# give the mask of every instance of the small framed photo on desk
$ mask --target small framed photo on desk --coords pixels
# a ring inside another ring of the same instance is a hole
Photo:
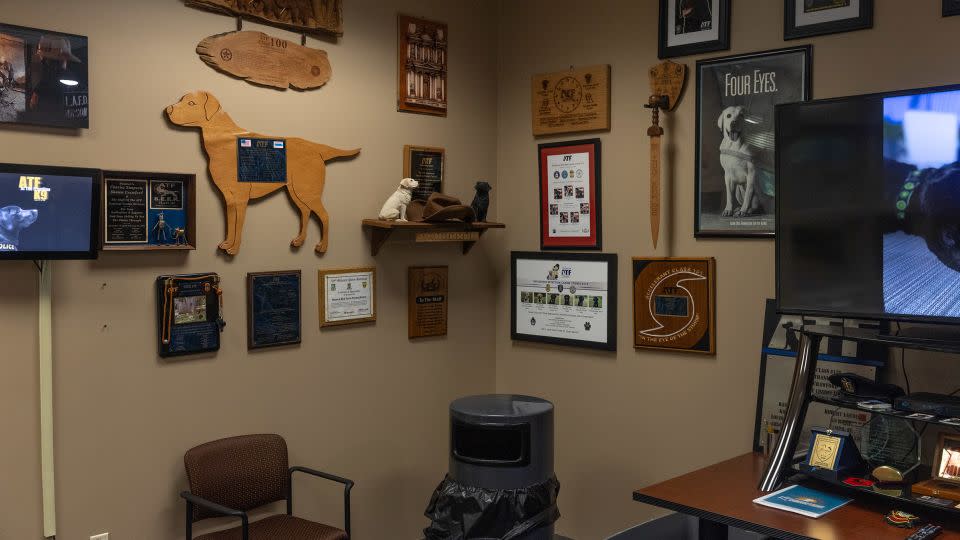
[[[936,472],[936,477],[941,481],[945,482],[956,483],[960,488],[960,434],[941,433],[939,437],[938,443],[935,454],[935,465],[932,470]]]

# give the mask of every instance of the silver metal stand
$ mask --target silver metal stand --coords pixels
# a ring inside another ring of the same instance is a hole
[[[796,362],[787,407],[778,442],[768,461],[758,488],[764,492],[774,491],[780,486],[785,473],[791,466],[797,443],[803,427],[816,370],[819,349],[822,337],[818,335],[809,335],[801,331]]]

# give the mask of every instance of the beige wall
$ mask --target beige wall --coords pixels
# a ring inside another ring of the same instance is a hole
[[[494,389],[493,265],[483,244],[464,257],[456,245],[414,246],[407,240],[392,242],[373,260],[359,221],[374,214],[401,177],[403,144],[445,146],[448,154],[448,191],[469,199],[476,179],[495,180],[496,100],[495,10],[480,2],[346,0],[346,35],[336,44],[310,39],[311,45],[327,49],[334,69],[332,82],[320,90],[302,93],[259,88],[211,70],[193,51],[201,38],[235,28],[231,18],[187,8],[175,0],[5,2],[2,22],[81,33],[90,36],[92,128],[77,135],[34,129],[0,129],[0,161],[198,173],[199,250],[188,254],[104,254],[98,261],[55,263],[55,423],[59,535],[62,540],[82,540],[106,530],[117,540],[165,540],[182,537],[182,505],[176,494],[186,486],[181,457],[188,447],[217,437],[250,432],[278,432],[288,439],[292,461],[345,475],[358,481],[354,493],[355,536],[368,539],[415,538],[426,524],[422,512],[447,466],[447,404],[455,397]],[[293,253],[288,246],[299,220],[283,194],[251,206],[240,255],[230,260],[216,254],[223,232],[221,203],[206,175],[197,131],[172,129],[161,114],[164,107],[195,88],[213,91],[239,125],[262,132],[298,136],[341,147],[363,146],[361,157],[329,166],[324,199],[333,221],[329,252],[321,259],[310,249],[320,236],[316,223],[311,224],[305,249]],[[41,538],[36,344],[36,271],[31,263],[0,264],[0,434],[0,540],[28,540]],[[217,271],[223,279],[227,325],[220,353],[214,356],[163,362],[156,355],[153,281],[158,274]],[[450,23],[450,55],[458,60],[451,73],[448,119],[396,113],[396,14],[400,11]],[[281,269],[303,270],[303,344],[299,347],[252,353],[246,351],[245,273]],[[379,319],[376,325],[318,331],[317,269],[377,264],[379,283]],[[406,267],[417,264],[450,264],[451,302],[449,337],[410,343],[406,335]],[[339,488],[320,481],[298,480],[298,513],[341,523]],[[274,28],[266,32],[296,40],[298,36]]]
[[[772,240],[694,240],[693,233],[695,106],[693,72],[684,102],[666,121],[667,154],[673,157],[665,172],[674,194],[666,227],[669,240],[653,251],[647,221],[649,112],[642,108],[648,94],[647,68],[657,61],[657,1],[598,0],[587,4],[570,0],[501,1],[500,40],[499,217],[511,226],[504,252],[499,254],[501,276],[497,310],[497,390],[533,393],[553,400],[557,406],[556,463],[561,486],[559,531],[577,539],[597,539],[657,514],[654,509],[631,502],[631,490],[750,450],[754,417],[763,301],[774,294],[774,244]],[[612,130],[599,136],[603,142],[604,251],[619,254],[619,353],[612,354],[509,341],[509,251],[538,249],[536,141],[531,135],[529,80],[531,74],[599,63],[612,64]],[[783,3],[769,0],[735,0],[732,13],[732,51],[711,56],[766,50],[813,42],[814,98],[959,82],[954,51],[960,18],[940,19],[940,1],[877,0],[875,26],[872,30],[787,42],[782,39]],[[632,350],[630,260],[631,256],[716,256],[718,272],[718,354],[714,357]],[[936,365],[914,360],[914,352],[907,359],[915,390],[920,377],[933,375]],[[943,381],[928,388],[947,392],[960,384]],[[679,58],[692,69],[697,57]]]

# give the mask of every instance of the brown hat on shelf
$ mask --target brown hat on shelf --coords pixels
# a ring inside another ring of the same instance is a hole
[[[437,192],[433,192],[426,201],[420,200],[413,200],[407,207],[406,217],[409,221],[422,222],[441,222],[452,221],[473,222],[476,218],[473,209],[469,206],[463,205],[459,199]]]

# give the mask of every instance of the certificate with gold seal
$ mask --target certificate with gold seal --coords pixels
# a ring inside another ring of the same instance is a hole
[[[334,326],[376,321],[376,305],[375,268],[368,268],[359,268],[324,270],[319,270],[319,289],[320,327]]]

